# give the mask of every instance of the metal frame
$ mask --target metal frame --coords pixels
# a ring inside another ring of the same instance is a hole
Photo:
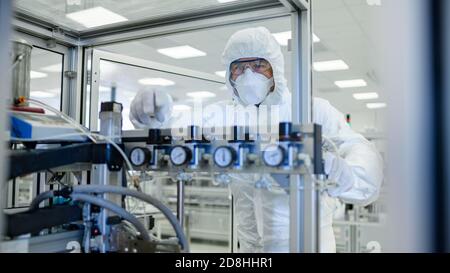
[[[45,39],[33,36],[22,32],[16,31],[13,33],[13,37],[20,38],[24,39],[31,44],[41,49],[49,51],[58,54],[62,54],[63,70],[61,76],[61,105],[60,107],[63,112],[67,113],[69,101],[67,94],[70,86],[70,80],[64,76],[64,72],[70,70],[71,62],[70,57],[70,49],[64,45],[58,44],[54,46],[50,46]]]
[[[311,70],[312,58],[312,25],[311,6],[310,1],[304,0],[280,0],[283,4],[293,12],[291,16],[292,30],[292,48],[294,59],[292,63],[293,78],[292,81],[292,121],[295,123],[307,124],[312,122],[312,74]],[[320,251],[320,198],[319,193],[310,177],[297,175],[290,176],[290,252],[305,252],[312,253]]]
[[[66,77],[66,72],[72,71],[77,72],[80,66],[78,57],[82,48],[80,46],[74,47],[66,43],[59,43],[54,44],[49,42],[49,38],[42,35],[30,34],[30,31],[22,31],[22,29],[16,27],[16,29],[13,33],[13,37],[24,39],[33,45],[40,48],[57,54],[61,54],[62,58],[63,70],[61,74],[61,85],[60,110],[78,120],[81,114],[79,105],[81,104],[81,80],[80,75],[83,73],[77,73],[75,78]],[[34,175],[34,180],[37,180],[37,177],[41,175],[39,172]],[[15,193],[11,193],[11,187],[9,187],[10,196]],[[33,195],[37,190],[38,189],[33,189]],[[9,186],[12,183],[8,183]],[[45,187],[45,183],[43,183]],[[34,187],[36,187],[35,183]]]
[[[251,7],[241,10],[231,9],[221,12],[210,14],[194,14],[186,17],[170,18],[157,22],[138,22],[138,25],[123,26],[87,33],[79,33],[78,37],[70,32],[55,31],[55,26],[47,25],[37,19],[20,17],[12,22],[16,29],[41,38],[52,38],[62,45],[70,46],[71,50],[70,64],[67,68],[73,71],[78,71],[78,75],[67,88],[71,96],[65,96],[69,100],[64,109],[80,121],[86,111],[86,103],[88,99],[92,108],[91,113],[98,112],[98,90],[99,64],[103,53],[95,50],[95,46],[165,35],[220,26],[242,23],[251,21],[275,18],[290,15],[292,20],[293,73],[294,77],[292,87],[293,109],[293,122],[310,123],[312,118],[311,71],[312,43],[311,12],[311,0],[278,0],[283,5],[266,5]],[[292,176],[291,181],[291,223],[290,227],[291,243],[291,252],[317,252],[319,244],[318,223],[320,217],[318,216],[319,204],[317,193],[312,185],[311,181],[305,181],[299,176]],[[90,127],[96,127],[97,119],[90,115]],[[92,74],[88,74],[87,64],[90,58],[92,62]],[[143,67],[152,68],[147,66],[161,65],[149,62]],[[91,86],[90,95],[86,87],[89,83]],[[127,57],[128,61],[137,61]],[[84,54],[84,60],[80,55]]]
[[[139,29],[128,29],[108,35],[88,37],[84,37],[80,42],[83,46],[97,46],[120,42],[166,35],[215,27],[231,25],[241,23],[255,21],[280,17],[289,15],[289,11],[282,7],[277,7],[247,12],[242,12],[203,19],[180,20],[169,24],[158,24],[149,28]]]

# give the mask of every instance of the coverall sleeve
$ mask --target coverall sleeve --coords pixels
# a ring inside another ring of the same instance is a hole
[[[383,178],[383,161],[374,144],[370,142],[361,135],[357,133],[347,124],[343,115],[327,101],[322,99],[314,99],[313,117],[315,121],[323,126],[323,135],[334,142],[338,150],[339,156],[344,159],[350,170],[349,175],[340,179],[353,179],[353,185],[348,191],[344,192],[337,197],[345,203],[361,205],[367,205],[373,202],[378,198]]]

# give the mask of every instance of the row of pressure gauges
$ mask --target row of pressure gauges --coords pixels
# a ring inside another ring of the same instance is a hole
[[[221,146],[216,148],[213,154],[213,160],[215,165],[221,168],[228,168],[233,166],[237,159],[237,153],[235,149],[227,146]],[[263,150],[262,157],[264,164],[270,167],[276,167],[281,166],[286,157],[286,151],[282,146],[276,145],[272,145]],[[176,146],[171,149],[169,157],[171,162],[174,166],[182,166],[188,164],[192,159],[192,153],[189,148],[182,146]],[[149,149],[142,147],[136,147],[130,151],[130,159],[132,164],[137,167],[142,166],[151,161],[151,153]]]
[[[175,166],[181,166],[187,164],[192,158],[192,153],[190,149],[186,147],[180,146],[176,146],[171,149],[170,154],[170,159],[171,163]],[[150,162],[151,158],[151,153],[149,149],[142,147],[137,147],[132,149],[130,153],[130,159],[132,164],[137,167],[140,167]]]
[[[243,137],[245,130],[236,126],[233,129],[233,139],[226,145],[217,147],[212,154],[212,158],[216,166],[220,168],[228,168],[232,167],[241,168],[246,164],[246,159],[251,153],[253,157],[257,156],[250,147],[254,147],[255,143]],[[202,142],[202,138],[198,128],[194,126],[190,126],[190,130],[191,140],[186,141],[186,145],[178,145],[171,147],[169,143],[165,144],[166,148],[163,152],[165,154],[169,152],[168,158],[173,166],[179,167],[187,165],[197,166],[203,156],[211,153],[210,147],[214,147],[213,143],[207,142]],[[298,140],[292,137],[292,123],[280,123],[279,143],[270,145],[262,149],[262,161],[266,166],[275,168],[284,165],[290,165],[288,159],[291,149],[289,144],[291,140]],[[138,167],[150,162],[152,154],[148,148],[142,147],[138,147],[131,150],[130,157],[132,164]],[[155,162],[159,159],[153,159]]]

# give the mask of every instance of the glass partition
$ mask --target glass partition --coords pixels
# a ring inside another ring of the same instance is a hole
[[[313,30],[316,35],[313,54],[313,95],[327,100],[342,113],[341,119],[346,121],[353,130],[363,136],[375,145],[383,157],[386,151],[386,133],[385,118],[389,105],[386,104],[387,98],[380,81],[381,72],[377,64],[380,49],[377,45],[377,31],[376,27],[379,23],[377,16],[380,11],[380,7],[374,4],[369,6],[368,1],[338,1],[316,0],[313,4]],[[337,252],[383,252],[387,244],[385,235],[386,203],[386,190],[383,184],[379,198],[369,206],[361,206],[341,203],[339,208],[334,215],[335,219],[333,225],[336,238]]]
[[[161,71],[156,68],[145,68],[101,59],[100,64],[99,108],[102,102],[107,101],[116,101],[122,103],[123,107],[123,130],[132,130],[134,128],[129,118],[130,106],[132,100],[139,90],[154,90],[168,93],[174,99],[174,116],[181,112],[191,111],[194,107],[195,99],[194,95],[200,92],[206,96],[201,99],[203,103],[207,104],[230,99],[230,95],[226,90],[224,84],[219,81],[211,81],[177,74],[173,72]]]
[[[292,56],[289,46],[291,35],[291,25],[289,16],[186,32],[96,47],[93,54],[92,66],[94,78],[89,103],[94,104],[86,114],[91,116],[91,130],[98,129],[98,110],[101,102],[114,100],[123,104],[123,130],[135,129],[129,119],[130,103],[139,90],[156,90],[170,94],[174,100],[174,115],[183,115],[194,112],[195,104],[200,99],[203,105],[212,105],[223,102],[230,103],[232,94],[225,86],[225,67],[221,59],[226,43],[233,33],[244,28],[262,26],[267,28],[275,37],[280,44],[285,60],[286,77],[290,86]],[[192,252],[237,251],[239,246],[233,230],[233,220],[232,197],[227,186],[216,186],[211,177],[201,176],[187,184],[185,197],[186,233],[191,243]],[[141,173],[143,191],[152,194],[176,211],[176,183],[166,176],[158,177],[158,173],[150,175]],[[134,214],[143,216],[152,215],[157,219],[153,231],[157,237],[174,236],[171,226],[151,207],[130,201],[129,205]],[[186,47],[202,52],[202,54],[181,58],[161,53],[165,48]]]
[[[61,101],[63,73],[63,60],[64,56],[61,54],[37,47],[34,47],[32,51],[31,63],[30,88],[30,97],[34,99],[42,101],[57,109],[62,109]]]

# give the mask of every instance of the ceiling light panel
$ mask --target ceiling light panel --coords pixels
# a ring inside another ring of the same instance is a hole
[[[367,100],[378,99],[379,97],[378,93],[374,92],[370,92],[366,93],[357,93],[353,94],[354,99],[359,100]]]
[[[142,85],[161,86],[171,86],[175,85],[175,82],[162,78],[144,78],[137,81]]]
[[[206,56],[207,54],[204,52],[190,46],[186,45],[182,46],[168,48],[158,49],[157,51],[161,54],[176,59],[182,59],[198,57]]]
[[[367,103],[366,105],[368,109],[379,109],[386,108],[387,106],[387,104],[385,103]]]
[[[347,80],[339,81],[335,81],[335,85],[342,89],[345,88],[350,88],[363,87],[367,86],[367,82],[365,80],[361,79],[354,79],[352,80]]]
[[[35,79],[46,78],[48,75],[45,73],[34,71],[30,71],[30,77],[31,79]]]
[[[349,66],[342,60],[330,60],[332,61],[328,61],[314,62],[313,65],[315,71],[320,72],[334,71],[347,70],[349,69]]]
[[[196,92],[189,92],[186,94],[187,96],[192,98],[197,99],[211,98],[216,97],[216,94],[213,93],[208,91],[198,91]]]
[[[98,6],[100,7],[96,7],[75,12],[67,14],[66,13],[66,17],[88,28],[92,28],[111,24],[123,22],[128,21],[128,19],[124,17],[105,8]]]

